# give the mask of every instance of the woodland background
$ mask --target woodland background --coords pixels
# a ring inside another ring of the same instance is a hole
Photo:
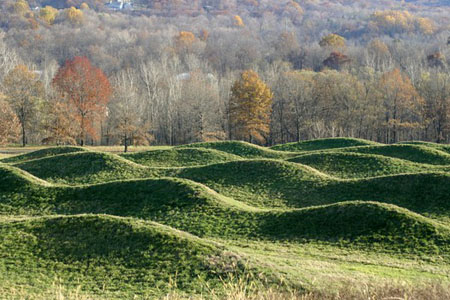
[[[314,138],[348,136],[389,143],[405,140],[418,140],[450,142],[450,1],[414,1],[230,0],[188,0],[135,1],[131,11],[109,11],[101,0],[31,1],[1,1],[0,11],[0,143],[47,144],[83,144],[102,145],[125,144],[182,144],[210,140],[241,139],[264,145],[270,145]],[[261,101],[249,102],[249,95],[259,95]]]

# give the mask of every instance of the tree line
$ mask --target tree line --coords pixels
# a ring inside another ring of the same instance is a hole
[[[83,144],[106,145],[167,144],[172,145],[203,141],[241,139],[265,145],[332,136],[352,136],[390,143],[402,140],[416,139],[449,143],[449,62],[450,42],[445,8],[423,8],[419,16],[415,4],[384,2],[382,11],[371,1],[354,3],[350,6],[336,1],[279,1],[276,6],[274,1],[210,1],[211,11],[202,2],[199,11],[194,14],[183,11],[183,4],[175,9],[171,1],[153,1],[147,5],[166,12],[151,15],[151,10],[129,13],[105,12],[99,1],[85,3],[81,1],[57,9],[50,6],[34,8],[35,3],[20,0],[3,2],[0,9],[0,142],[30,144]]]

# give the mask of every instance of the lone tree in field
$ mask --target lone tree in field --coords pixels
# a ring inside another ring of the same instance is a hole
[[[79,132],[78,137],[79,143],[82,147],[84,145],[88,134],[93,138],[97,137],[94,125],[96,121],[101,121],[106,115],[106,106],[110,99],[112,92],[109,80],[105,75],[102,70],[91,65],[90,61],[85,57],[75,57],[74,59],[66,61],[65,65],[59,69],[53,81],[53,84],[62,97],[68,102],[68,105],[73,107],[73,114],[74,122],[78,123]]]
[[[7,100],[11,108],[15,113],[20,123],[22,134],[22,145],[25,146],[27,142],[27,130],[31,121],[36,115],[39,99],[44,95],[44,88],[42,83],[38,78],[38,74],[31,71],[24,65],[19,65],[9,72],[4,81],[4,92]]]
[[[270,118],[273,94],[268,86],[261,80],[256,72],[249,70],[243,72],[240,77],[233,85],[231,91],[231,96],[229,104],[229,113],[230,131],[234,133],[234,137],[239,139],[246,140],[250,142],[256,141],[261,142],[265,141],[270,129]]]

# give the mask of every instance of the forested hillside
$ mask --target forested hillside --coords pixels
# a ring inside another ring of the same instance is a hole
[[[449,70],[450,48],[450,26],[448,1],[355,1],[269,0],[161,1],[133,0],[127,9],[114,9],[103,1],[7,0],[0,3],[0,103],[0,142],[31,144],[173,144],[239,139],[263,145],[271,145],[314,138],[348,136],[389,143],[405,140],[450,142],[450,79]]]

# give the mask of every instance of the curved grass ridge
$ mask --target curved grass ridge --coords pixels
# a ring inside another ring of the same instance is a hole
[[[278,151],[289,151],[293,152],[314,151],[328,149],[332,149],[350,147],[357,146],[380,145],[379,143],[374,142],[366,140],[354,138],[322,138],[324,139],[319,139],[296,142],[277,145],[271,147],[270,149]]]
[[[369,154],[373,154],[396,158],[407,160],[412,162],[428,164],[435,165],[450,165],[450,154],[435,148],[431,148],[426,146],[414,144],[392,144],[394,145],[371,146],[355,147],[343,148],[338,151],[345,152],[349,152]]]
[[[221,284],[220,277],[231,271],[237,275],[246,273],[247,261],[232,253],[225,252],[223,247],[156,223],[102,215],[79,215],[75,216],[44,217],[15,221],[2,221],[0,228],[0,255],[2,259],[0,270],[8,275],[9,281],[22,287],[24,274],[20,272],[27,269],[27,287],[41,288],[45,289],[57,276],[63,281],[70,281],[74,276],[83,287],[102,295],[109,295],[114,298],[132,298],[136,296],[161,296],[168,292],[171,285],[179,290],[191,293],[202,293],[206,292],[197,289],[206,281],[212,288]],[[14,266],[5,270],[7,265]]]
[[[417,141],[411,141],[407,142],[401,142],[397,144],[401,144],[420,145],[424,146],[437,149],[447,153],[450,154],[450,145],[446,144],[441,144],[429,142]]]
[[[54,183],[73,184],[90,184],[116,180],[133,178],[150,177],[157,173],[157,170],[152,170],[116,155],[107,153],[90,151],[88,152],[78,152],[58,155],[31,160],[14,164],[15,166],[28,172],[40,178]]]
[[[15,156],[7,158],[1,160],[1,162],[6,163],[17,163],[35,159],[49,157],[64,154],[76,152],[81,152],[90,151],[87,149],[82,147],[68,146],[61,146],[57,147],[46,148],[28,153]]]
[[[341,178],[364,178],[407,173],[433,171],[439,171],[439,169],[431,165],[420,164],[401,159],[381,155],[346,152],[322,152],[320,153],[307,153],[287,160],[289,161],[307,165],[327,174]]]
[[[158,178],[164,176],[185,178],[205,185],[218,193],[254,207],[265,208],[294,208],[333,203],[340,201],[357,200],[379,201],[396,204],[420,213],[426,212],[435,214],[441,211],[446,214],[449,210],[448,197],[450,186],[448,174],[436,172],[409,174],[389,175],[382,177],[353,180],[342,180],[322,173],[313,168],[295,163],[276,160],[243,160],[190,168],[152,169],[135,164],[115,155],[92,152],[61,155],[22,163],[17,165],[29,171],[36,176],[55,183],[76,184],[88,184],[140,178]]]
[[[213,149],[232,154],[245,158],[284,158],[289,157],[295,155],[294,153],[286,153],[284,152],[271,150],[271,149],[259,146],[247,142],[239,141],[221,141],[217,142],[207,142],[195,143],[186,145],[178,146],[174,149],[181,148],[198,148]]]
[[[155,150],[132,153],[122,155],[123,158],[127,159],[139,164],[151,167],[184,167],[204,165],[237,160],[241,160],[243,157],[213,149],[191,148],[173,148],[171,149]]]
[[[186,178],[206,185],[219,193],[257,207],[271,208],[278,207],[284,208],[303,207],[333,203],[350,200],[358,200],[379,201],[398,205],[420,213],[426,212],[435,213],[441,212],[448,213],[450,209],[450,204],[447,200],[450,193],[450,174],[442,172],[431,172],[406,174],[388,175],[377,177],[348,180],[339,179],[322,173],[310,167],[299,164],[274,160],[248,160],[177,170],[172,176]]]

